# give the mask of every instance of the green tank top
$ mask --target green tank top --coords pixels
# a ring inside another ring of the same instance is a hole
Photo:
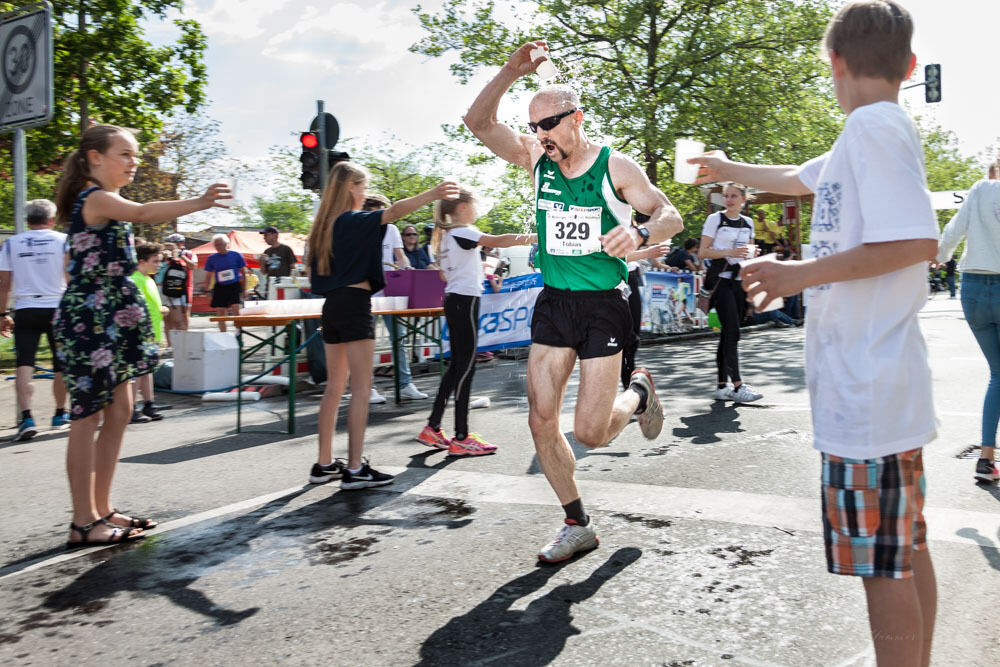
[[[631,207],[619,197],[611,182],[608,166],[611,149],[605,145],[589,171],[571,180],[563,175],[558,165],[543,154],[535,165],[534,178],[536,193],[536,218],[539,247],[535,265],[540,267],[544,284],[558,289],[582,291],[608,290],[616,288],[628,275],[626,261],[604,253],[598,237],[617,225],[631,225]]]

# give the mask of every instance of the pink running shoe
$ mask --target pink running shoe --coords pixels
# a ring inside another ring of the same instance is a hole
[[[430,447],[443,450],[448,449],[451,442],[443,430],[434,430],[428,425],[423,428],[416,438],[421,443]]]
[[[460,441],[453,438],[449,447],[449,455],[454,456],[477,456],[493,454],[497,451],[497,446],[489,443],[482,439],[480,435],[474,433],[470,433],[465,440]]]

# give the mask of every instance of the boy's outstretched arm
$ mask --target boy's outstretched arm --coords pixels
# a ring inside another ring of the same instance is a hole
[[[792,195],[805,195],[813,193],[798,179],[799,165],[755,165],[730,161],[723,151],[716,150],[703,155],[688,159],[689,163],[700,165],[696,184],[732,181],[774,193]]]
[[[771,255],[744,262],[741,267],[742,282],[747,288],[748,300],[752,300],[758,293],[765,292],[768,296],[759,307],[764,308],[775,297],[797,294],[808,287],[822,284],[868,278],[892,272],[914,264],[933,260],[937,251],[937,242],[933,239],[910,239],[906,240],[863,244],[849,250],[824,257],[797,261],[778,261]]]

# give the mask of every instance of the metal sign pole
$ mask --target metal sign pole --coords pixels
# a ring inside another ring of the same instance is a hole
[[[15,128],[13,145],[14,187],[14,214],[15,232],[20,233],[26,231],[25,213],[26,191],[26,176],[27,168],[25,135],[24,128]]]
[[[327,183],[329,167],[329,162],[327,145],[326,140],[326,124],[323,119],[325,103],[323,100],[317,100],[317,117],[320,121],[317,128],[320,150],[320,171],[321,179],[320,188],[321,198]]]

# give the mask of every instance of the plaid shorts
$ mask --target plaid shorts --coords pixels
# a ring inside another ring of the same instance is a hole
[[[922,461],[922,449],[918,448],[889,456],[872,459],[847,459],[822,453],[822,500],[824,539],[828,571],[832,573],[868,577],[908,578],[912,576],[911,557],[914,550],[926,549],[926,526],[922,512],[926,485]]]

